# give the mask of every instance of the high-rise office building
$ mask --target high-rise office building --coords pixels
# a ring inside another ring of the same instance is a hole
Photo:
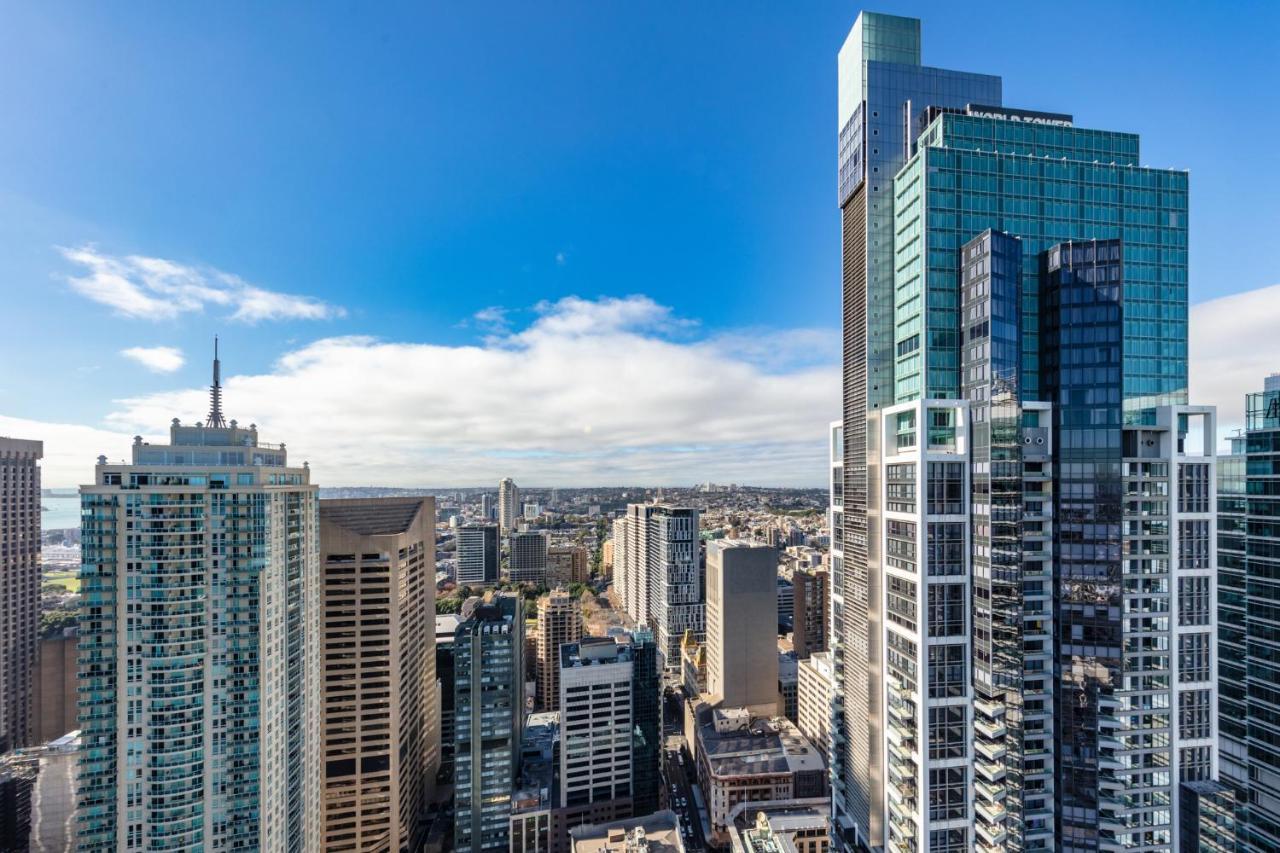
[[[793,647],[798,658],[803,659],[814,653],[826,650],[830,625],[829,573],[820,568],[796,569],[792,574],[792,617]]]
[[[622,583],[624,591],[619,595],[624,607],[635,623],[652,627],[666,670],[679,670],[680,643],[686,631],[693,631],[699,643],[704,635],[705,605],[700,558],[698,510],[659,504],[630,504],[626,513],[614,526],[616,571],[615,586]]]
[[[485,493],[481,495],[480,504],[480,520],[485,522],[494,521],[496,518],[496,512],[493,494]]]
[[[547,578],[547,557],[549,542],[547,534],[540,531],[512,532],[509,537],[510,548],[509,561],[509,580],[513,583],[528,583],[538,586],[545,586]]]
[[[444,778],[453,779],[455,732],[455,717],[454,708],[455,694],[454,645],[457,628],[463,620],[458,614],[438,614],[435,618],[435,669],[440,711],[440,745],[441,767],[445,770]]]
[[[708,692],[721,698],[724,707],[744,707],[757,715],[770,715],[778,711],[778,654],[775,631],[769,627],[776,624],[776,605],[777,550],[767,545],[739,540],[720,540],[708,542],[706,558],[706,626],[705,639]]]
[[[841,208],[843,317],[843,419],[842,559],[833,560],[833,645],[837,685],[834,705],[832,768],[834,826],[845,845],[884,845],[881,773],[883,768],[882,645],[881,587],[878,567],[868,562],[868,413],[893,402],[894,262],[893,179],[914,143],[908,132],[920,110],[929,105],[962,107],[969,103],[1000,104],[1002,83],[997,77],[942,70],[921,65],[919,20],[866,12],[860,14],[838,55],[838,202]]]
[[[440,757],[440,727],[435,666],[434,497],[321,500],[320,513],[324,679],[321,719],[325,787],[321,833],[325,851],[362,850],[374,837],[390,851],[419,849],[422,844],[422,814],[433,793]]]
[[[81,752],[77,835],[82,852],[145,848],[304,851],[319,849],[321,648],[318,496],[307,465],[290,467],[285,446],[260,443],[256,427],[223,420],[216,354],[210,413],[205,423],[185,426],[174,419],[168,444],[150,445],[135,437],[131,464],[97,461],[94,484],[81,487],[82,543],[80,646]]]
[[[537,707],[543,711],[554,711],[559,709],[559,650],[561,645],[580,641],[583,634],[583,623],[580,601],[563,589],[556,589],[538,599],[536,646]]]
[[[1274,745],[1280,742],[1280,721],[1272,711],[1274,687],[1280,680],[1280,664],[1274,652],[1275,614],[1280,593],[1275,582],[1280,573],[1280,373],[1266,377],[1263,390],[1246,396],[1244,433],[1231,439],[1232,453],[1220,458],[1218,489],[1220,520],[1217,561],[1222,592],[1217,619],[1220,682],[1221,778],[1239,793],[1239,849],[1253,851],[1280,849],[1280,757]]]
[[[521,506],[519,489],[511,478],[504,478],[499,482],[498,493],[498,506],[497,510],[499,527],[504,534],[514,530],[521,513]]]
[[[500,580],[500,547],[501,539],[498,526],[494,524],[464,524],[456,529],[455,578],[459,586],[481,586],[496,585]]]
[[[515,594],[496,594],[491,602],[477,604],[458,627],[454,642],[455,738],[455,850],[459,853],[508,850],[512,787],[516,776],[524,714],[523,691],[524,617],[522,598]]]
[[[43,454],[43,442],[0,437],[0,754],[28,744],[30,739],[33,681],[39,626],[41,576],[41,483],[39,462]]]
[[[631,646],[609,638],[589,637],[560,647],[560,685],[561,743],[559,766],[561,807],[582,806],[601,801],[630,798],[632,794],[632,738],[633,734],[632,693],[633,666]]]
[[[1216,597],[1211,572],[1180,540],[1214,540],[1214,514],[1200,496],[1213,472],[1213,410],[1186,405],[1187,174],[1141,167],[1135,134],[1078,128],[1069,115],[1003,108],[1000,79],[920,66],[920,22],[863,12],[839,56],[839,199],[842,209],[845,360],[840,548],[832,569],[836,694],[833,719],[834,822],[842,845],[926,850],[1173,850],[1177,843],[1180,781],[1208,781],[1216,764],[1211,710],[1207,726],[1173,724],[1169,709],[1186,707],[1193,718],[1214,700],[1208,627],[1171,624],[1169,613],[1194,605],[1193,590]]]
[[[663,732],[662,719],[662,669],[655,639],[650,629],[641,627],[634,630],[631,635],[632,673],[632,783],[633,815],[645,816],[658,810],[662,782],[660,771]]]

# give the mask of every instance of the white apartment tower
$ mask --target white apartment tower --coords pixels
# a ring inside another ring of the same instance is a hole
[[[697,642],[702,642],[705,628],[705,601],[700,561],[699,510],[659,504],[630,504],[624,517],[615,522],[615,586],[626,611],[637,624],[651,626],[666,669],[678,669],[680,664],[680,643],[686,631],[692,631]]]
[[[502,533],[508,533],[514,529],[521,515],[521,509],[519,489],[511,478],[504,478],[499,481],[498,494],[498,520]]]

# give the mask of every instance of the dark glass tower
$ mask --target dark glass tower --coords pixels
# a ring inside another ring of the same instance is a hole
[[[1280,718],[1273,709],[1280,701],[1276,691],[1280,680],[1280,630],[1276,627],[1280,610],[1280,452],[1280,376],[1268,376],[1263,391],[1246,395],[1246,431],[1232,441],[1232,454],[1222,458],[1219,473],[1220,532],[1218,542],[1218,562],[1221,593],[1218,609],[1222,780],[1235,788],[1240,802],[1240,850],[1280,850]]]
[[[1061,244],[1046,252],[1042,288],[1041,365],[1046,395],[1055,405],[1054,450],[1059,472],[1055,484],[1057,543],[1054,577],[1057,633],[1055,647],[1060,684],[1054,702],[1057,738],[1059,820],[1063,842],[1069,836],[1096,837],[1105,740],[1114,734],[1103,726],[1103,717],[1114,713],[1124,673],[1123,652],[1121,422],[1123,308],[1121,295],[1123,264],[1119,240]]]
[[[657,647],[651,630],[641,628],[634,631],[632,637],[633,684],[632,689],[633,740],[632,761],[632,792],[634,815],[640,817],[657,811],[659,806],[658,796],[661,785],[659,773],[662,742],[661,699],[662,689]]]

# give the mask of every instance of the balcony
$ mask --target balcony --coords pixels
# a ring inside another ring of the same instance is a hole
[[[974,721],[975,729],[990,740],[999,740],[1005,736],[1007,729],[1002,719],[992,720],[988,718],[976,717]]]
[[[1007,772],[1005,765],[1002,763],[994,761],[978,760],[975,764],[976,774],[991,783],[998,783],[1005,779]]]
[[[1002,741],[991,741],[977,740],[975,743],[976,752],[981,756],[993,762],[997,762],[1003,759],[1007,753],[1007,749]]]

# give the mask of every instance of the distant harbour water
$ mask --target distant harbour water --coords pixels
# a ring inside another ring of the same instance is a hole
[[[43,491],[40,499],[42,506],[41,526],[44,531],[80,527],[80,506],[78,492],[74,489],[52,489]]]

